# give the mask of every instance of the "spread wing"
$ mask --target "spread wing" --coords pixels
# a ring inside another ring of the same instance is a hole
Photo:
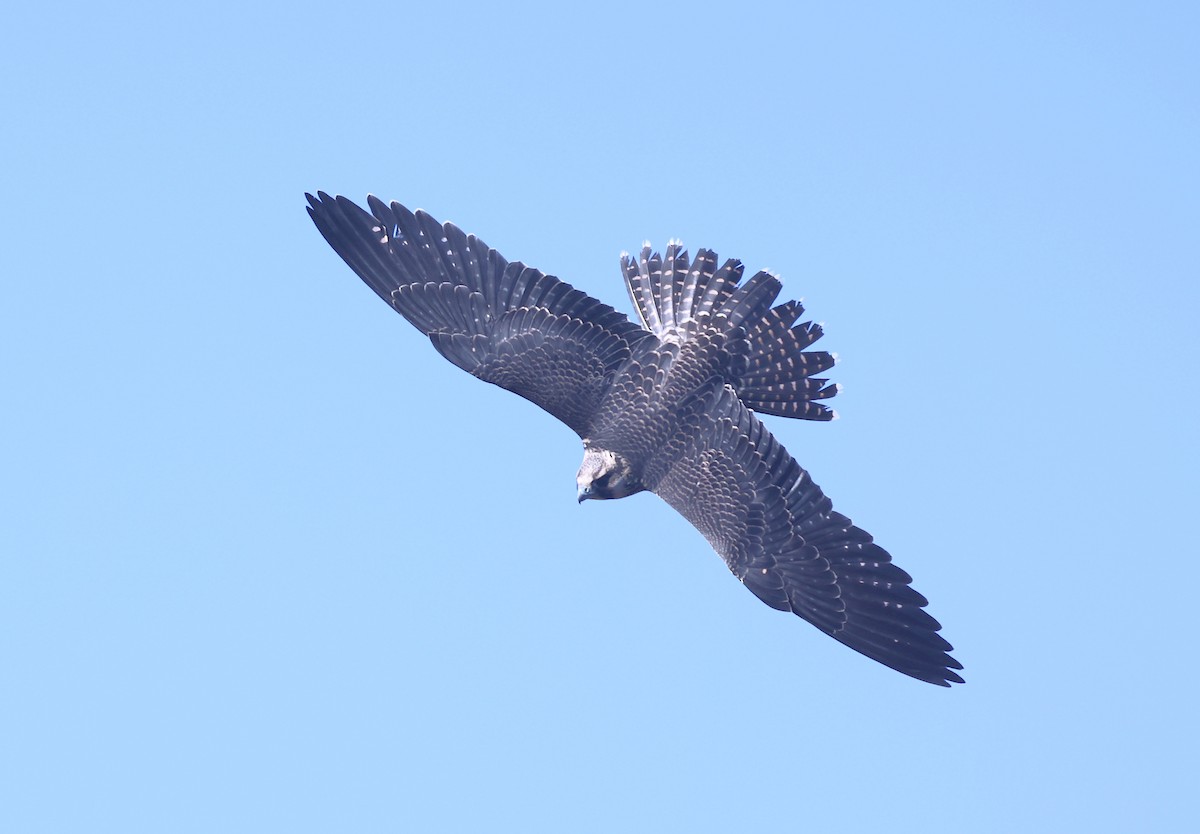
[[[467,235],[451,223],[440,223],[421,210],[414,213],[394,201],[389,205],[369,196],[369,212],[345,198],[307,195],[310,217],[330,245],[372,290],[427,336],[444,357],[469,373],[521,395],[557,417],[583,437],[614,372],[628,358],[633,345],[653,336],[619,312],[554,277],[505,258],[473,235]]]
[[[923,609],[928,601],[910,586],[911,579],[870,536],[832,508],[831,502],[760,421],[741,403],[731,387],[725,386],[701,416],[701,427],[670,470],[651,489],[684,516],[706,537],[736,576],[759,598],[774,608],[795,613],[844,644],[877,661],[914,678],[944,686],[964,681],[955,671],[963,666],[947,654],[953,647],[938,634],[941,625]]]

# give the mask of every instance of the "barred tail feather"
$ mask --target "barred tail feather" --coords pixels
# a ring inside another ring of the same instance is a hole
[[[678,241],[672,241],[668,246],[665,259],[645,244],[636,258],[626,253],[621,256],[622,271],[631,300],[644,327],[660,337],[675,331],[683,336],[693,331],[704,316],[712,317],[722,311],[737,291],[743,269],[741,262],[730,260],[716,270],[716,255],[711,250],[699,249],[694,261],[689,260],[688,253]]]
[[[816,401],[835,396],[841,388],[815,376],[833,367],[837,357],[827,351],[806,351],[823,333],[821,326],[811,322],[793,323],[805,310],[799,301],[788,301],[770,310],[755,324],[749,328],[747,338],[751,346],[751,356],[744,372],[735,385],[744,403],[754,411],[780,416],[825,421],[835,419],[836,413]]]
[[[778,278],[766,271],[759,271],[744,283],[736,287],[732,294],[719,310],[728,320],[727,328],[730,329],[767,316],[767,312],[782,289],[782,285]]]

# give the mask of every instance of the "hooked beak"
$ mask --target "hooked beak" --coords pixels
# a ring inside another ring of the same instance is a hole
[[[591,492],[592,490],[590,485],[586,486],[577,486],[577,503],[581,503],[591,497]]]

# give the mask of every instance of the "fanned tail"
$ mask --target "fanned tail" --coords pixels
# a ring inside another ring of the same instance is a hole
[[[622,270],[630,297],[644,327],[665,340],[685,341],[701,329],[745,337],[746,361],[736,363],[734,377],[729,380],[746,406],[757,412],[795,418],[828,421],[837,415],[821,401],[836,395],[840,387],[817,375],[834,366],[837,357],[828,352],[806,350],[824,333],[820,325],[811,322],[795,323],[805,310],[799,301],[790,301],[771,307],[783,287],[777,276],[761,270],[742,283],[743,263],[730,258],[718,270],[716,253],[701,248],[692,261],[680,242],[671,240],[663,257],[646,243],[636,258],[624,253],[621,257]]]

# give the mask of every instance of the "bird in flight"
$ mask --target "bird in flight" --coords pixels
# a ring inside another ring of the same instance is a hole
[[[782,288],[777,277],[762,270],[743,282],[743,265],[701,248],[693,259],[673,240],[662,257],[646,244],[636,258],[623,253],[620,266],[640,323],[556,278],[504,257],[477,238],[421,212],[369,196],[367,211],[344,197],[306,195],[310,217],[331,247],[375,293],[429,338],[440,355],[467,372],[528,399],[569,426],[583,440],[583,461],[577,475],[577,500],[620,498],[647,490],[659,496],[695,526],[748,589],[773,609],[793,612],[843,644],[903,674],[941,686],[964,682],[937,621],[924,610],[927,600],[910,586],[911,579],[869,535],[840,513],[755,414],[827,421],[837,416],[823,402],[838,390],[819,374],[834,366],[834,354],[807,350],[823,333],[819,324],[797,322],[804,310],[797,300],[773,305]]]

